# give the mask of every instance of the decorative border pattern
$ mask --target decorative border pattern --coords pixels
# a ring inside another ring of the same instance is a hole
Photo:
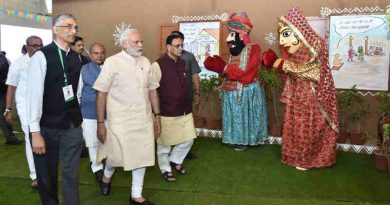
[[[345,144],[337,143],[337,145],[336,149],[340,151],[351,152],[368,154],[372,154],[376,149],[376,146],[359,145]],[[222,138],[222,131],[218,130],[213,130],[201,128],[196,128],[196,132],[197,136],[200,136],[212,138]],[[264,144],[276,144],[281,145],[283,141],[281,137],[270,136],[269,135]]]
[[[358,91],[357,94],[359,94],[363,96],[368,96],[366,95],[374,96],[378,95],[381,91],[372,91],[374,92],[368,91]],[[338,91],[338,93],[342,93],[346,91],[342,90],[340,91]]]
[[[322,17],[327,16],[328,16],[332,14],[341,14],[348,13],[346,14],[358,13],[366,13],[381,12],[385,12],[385,9],[382,8],[378,6],[374,7],[362,7],[346,8],[342,8],[344,9],[338,8],[332,9],[328,7],[321,7],[320,13]],[[390,5],[386,6],[389,7],[389,6]]]
[[[228,13],[223,13],[220,15],[213,15],[195,16],[172,16],[171,19],[173,23],[177,23],[181,21],[212,21],[214,20],[227,21],[228,17]]]

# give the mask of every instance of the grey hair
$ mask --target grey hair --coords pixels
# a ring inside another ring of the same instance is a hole
[[[65,19],[74,19],[72,20],[76,21],[76,18],[71,14],[61,14],[56,17],[55,18],[53,22],[53,26],[59,26],[61,22]]]
[[[128,40],[130,35],[131,34],[137,32],[139,32],[137,29],[133,28],[126,30],[122,33],[120,37],[120,42],[122,46],[122,43]]]
[[[92,49],[96,46],[100,46],[101,47],[105,50],[105,48],[103,44],[96,42],[94,42],[94,43],[90,45],[89,50],[90,55],[92,53]]]

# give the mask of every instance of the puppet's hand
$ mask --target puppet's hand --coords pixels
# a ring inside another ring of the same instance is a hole
[[[278,58],[276,54],[272,49],[269,49],[263,53],[262,62],[263,65],[267,68],[273,68],[275,62]]]
[[[222,58],[219,56],[215,55],[212,57],[210,56],[205,59],[204,64],[205,68],[211,71],[217,72],[218,73],[222,73],[224,71],[226,64]]]

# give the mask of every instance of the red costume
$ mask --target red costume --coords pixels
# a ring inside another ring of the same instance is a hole
[[[293,54],[288,46],[282,47],[283,61],[278,65],[272,65],[280,68],[286,73],[285,84],[283,92],[281,97],[281,101],[286,104],[283,128],[282,161],[283,163],[300,168],[318,168],[331,166],[336,160],[336,140],[338,136],[338,115],[335,92],[336,92],[331,72],[328,66],[328,55],[326,43],[315,32],[308,23],[298,8],[294,8],[289,11],[287,16],[278,18],[280,22],[293,32],[297,40],[301,42],[303,46]],[[274,62],[272,52],[268,51],[263,56],[266,67],[270,65]]]

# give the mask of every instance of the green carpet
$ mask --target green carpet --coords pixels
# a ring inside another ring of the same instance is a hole
[[[265,145],[252,148],[240,152],[236,151],[230,146],[222,144],[219,139],[197,138],[193,151],[198,159],[184,162],[189,174],[182,176],[177,176],[177,182],[169,183],[163,180],[157,167],[148,168],[146,174],[143,195],[160,205],[223,205],[258,204],[390,204],[390,174],[376,171],[374,167],[372,155],[338,152],[336,164],[330,168],[302,172],[280,163],[280,145]],[[0,205],[40,204],[38,193],[29,188],[28,170],[24,152],[24,146],[11,146],[0,144],[0,157],[3,161],[0,171]],[[113,179],[113,185],[110,196],[101,196],[98,187],[90,170],[88,159],[83,158],[80,173],[80,197],[83,205],[128,204],[127,200],[129,195],[131,178],[131,172],[124,172],[119,167]]]

